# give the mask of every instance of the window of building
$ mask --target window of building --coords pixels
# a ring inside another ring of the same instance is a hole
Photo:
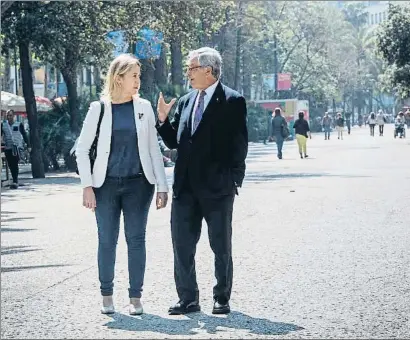
[[[374,24],[374,16],[375,15],[371,14],[371,24]]]
[[[379,13],[379,23],[383,22],[382,21],[382,13]]]
[[[387,15],[385,11],[383,14],[383,21],[387,20]]]

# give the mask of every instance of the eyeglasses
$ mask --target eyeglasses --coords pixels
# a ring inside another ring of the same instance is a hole
[[[186,68],[185,73],[187,73],[187,74],[192,72],[192,71],[196,70],[200,68],[206,67],[207,66],[203,66],[199,65],[201,66],[196,66],[188,68]]]

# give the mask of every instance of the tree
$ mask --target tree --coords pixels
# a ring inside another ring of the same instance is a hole
[[[383,25],[377,36],[377,44],[382,56],[390,67],[387,71],[388,77],[392,85],[396,88],[398,93],[404,98],[410,96],[410,6],[398,5],[389,4],[388,19]]]
[[[45,177],[41,143],[38,128],[38,115],[34,93],[32,69],[30,62],[30,43],[33,37],[33,28],[38,22],[32,13],[44,5],[39,2],[28,3],[24,2],[14,2],[9,8],[3,19],[3,23],[5,38],[5,48],[10,49],[11,47],[18,48],[19,54],[23,85],[23,95],[25,100],[26,108],[30,131],[31,157],[31,166],[33,178],[43,178]]]
[[[34,26],[33,49],[38,57],[56,67],[61,73],[67,86],[69,108],[70,112],[70,131],[77,137],[80,127],[77,87],[77,80],[78,70],[81,65],[88,64],[98,65],[105,64],[110,51],[110,46],[105,38],[105,34],[116,25],[118,16],[116,2],[110,3],[91,1],[77,1],[59,2],[55,1],[39,8],[35,15],[39,23]]]

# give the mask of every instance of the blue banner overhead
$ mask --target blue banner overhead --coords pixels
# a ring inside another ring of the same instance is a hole
[[[142,28],[138,33],[136,45],[135,52],[136,57],[140,59],[159,59],[161,52],[161,47],[163,40],[163,33],[146,28]]]

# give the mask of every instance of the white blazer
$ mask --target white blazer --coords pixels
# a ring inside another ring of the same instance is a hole
[[[100,131],[97,148],[97,157],[94,164],[93,172],[91,175],[91,167],[89,157],[89,151],[95,137],[101,108],[99,101],[92,102],[85,119],[83,125],[76,149],[77,164],[80,176],[82,187],[92,186],[97,188],[102,186],[105,180],[111,146],[112,124],[112,111],[111,100],[103,99],[105,106],[104,114],[101,122]],[[157,185],[157,192],[168,192],[168,186],[163,162],[163,158],[159,147],[155,125],[155,116],[150,102],[140,98],[137,95],[133,97],[133,102],[138,143],[141,164],[145,175],[149,183]]]

